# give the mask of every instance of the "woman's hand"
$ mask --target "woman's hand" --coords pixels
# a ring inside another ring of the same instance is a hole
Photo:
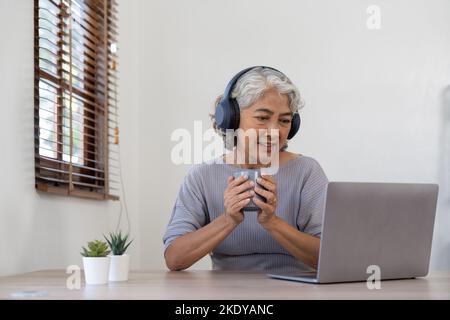
[[[264,227],[268,225],[272,221],[276,218],[275,212],[277,204],[277,198],[276,183],[275,179],[271,176],[267,175],[262,175],[256,182],[268,190],[265,190],[256,186],[254,189],[256,193],[265,198],[267,202],[262,201],[255,196],[252,201],[262,210],[258,212],[257,220]]]
[[[244,218],[243,210],[244,206],[248,204],[250,200],[256,193],[252,190],[247,190],[253,188],[254,184],[252,181],[245,181],[249,178],[245,176],[241,176],[237,179],[233,179],[235,178],[231,175],[228,179],[228,185],[224,193],[224,199],[225,215],[232,219],[233,223],[236,225],[240,224]]]

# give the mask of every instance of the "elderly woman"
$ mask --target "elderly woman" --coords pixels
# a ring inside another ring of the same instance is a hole
[[[257,143],[262,143],[270,154],[274,145],[280,146],[277,172],[272,175],[264,175],[256,182],[264,188],[258,187],[244,176],[235,179],[232,174],[243,169],[261,168],[267,165],[256,161],[251,163],[246,155],[244,163],[235,163],[240,149],[236,147],[236,139],[227,139],[223,130],[219,130],[217,122],[213,121],[214,128],[223,136],[226,148],[232,151],[212,161],[196,165],[190,169],[180,188],[164,238],[165,260],[169,270],[182,270],[188,268],[207,254],[211,256],[213,269],[220,270],[275,272],[288,272],[311,271],[317,268],[319,252],[323,210],[328,179],[318,162],[312,158],[287,151],[287,141],[292,131],[294,117],[303,106],[299,91],[293,83],[282,73],[269,67],[252,67],[231,80],[228,89],[238,108],[236,127],[243,130],[254,129],[258,131],[274,129],[278,130],[277,143],[266,139],[264,143],[257,135]],[[243,211],[251,199],[261,209],[257,212]],[[225,97],[221,96],[216,100],[216,108]],[[257,198],[256,194],[264,197],[266,202]],[[248,152],[249,145],[245,145],[244,152]],[[220,113],[216,111],[215,118]]]

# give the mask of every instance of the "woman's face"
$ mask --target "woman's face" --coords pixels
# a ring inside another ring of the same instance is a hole
[[[257,133],[257,142],[259,146],[266,147],[267,153],[271,154],[272,149],[278,145],[278,150],[282,148],[286,141],[290,130],[292,119],[292,113],[289,107],[289,100],[287,94],[280,94],[275,88],[271,88],[264,92],[263,97],[250,106],[242,110],[240,114],[240,129],[244,130],[244,132],[249,129],[256,129]],[[245,145],[245,150],[248,152],[249,144],[248,141]],[[278,135],[272,135],[271,132],[278,132]],[[276,129],[279,131],[271,131],[271,129]]]

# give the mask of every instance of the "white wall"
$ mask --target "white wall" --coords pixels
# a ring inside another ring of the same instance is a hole
[[[219,1],[197,0],[148,1],[140,0],[139,4],[140,20],[140,111],[142,175],[140,193],[142,248],[142,266],[146,268],[163,268],[161,237],[168,220],[177,191],[188,166],[177,167],[170,163],[171,132],[179,127],[193,130],[193,120],[203,120],[205,129],[210,126],[207,115],[216,96],[221,93],[232,75],[246,66],[262,64],[274,66],[284,71],[299,87],[306,101],[301,134],[290,144],[290,150],[316,157],[332,180],[442,183],[432,261],[432,269],[450,269],[450,239],[449,198],[449,182],[444,186],[444,173],[450,170],[449,151],[443,146],[450,143],[449,135],[444,142],[444,130],[450,131],[449,119],[444,125],[442,106],[439,101],[440,92],[450,83],[450,2],[443,0],[387,1],[333,0],[321,1]],[[366,26],[366,8],[373,3],[381,6],[381,30],[368,30]],[[209,261],[203,261],[197,268],[209,268]]]
[[[432,261],[432,269],[450,269],[450,110],[444,118],[445,105],[440,100],[441,91],[450,84],[450,44],[447,40],[450,29],[450,2],[445,0],[383,1],[346,0],[336,1],[244,1],[120,0],[120,126],[124,180],[135,242],[132,251],[134,269],[164,269],[161,240],[181,181],[190,166],[175,166],[170,162],[171,132],[177,128],[193,129],[193,120],[203,120],[205,130],[210,126],[207,114],[215,97],[222,92],[230,77],[240,69],[250,65],[265,64],[280,68],[298,85],[307,103],[303,116],[302,132],[290,144],[290,150],[315,157],[322,165],[331,180],[425,182],[440,182],[441,189]],[[38,193],[34,190],[33,127],[33,2],[0,0],[0,34],[2,41],[0,53],[1,132],[3,151],[0,196],[0,275],[50,268],[63,268],[70,264],[80,264],[80,245],[114,228],[119,208],[119,203],[62,198]],[[371,4],[380,5],[382,12],[382,29],[377,31],[366,29],[366,7]],[[209,259],[205,259],[194,268],[210,268]]]
[[[2,148],[0,182],[0,275],[19,273],[40,269],[65,268],[71,264],[81,265],[80,248],[89,240],[100,237],[115,227],[120,206],[118,202],[104,202],[72,198],[66,198],[36,192],[34,186],[34,138],[33,133],[34,81],[33,47],[34,43],[33,12],[34,1],[18,1],[0,0],[0,36],[2,43],[0,50],[0,108],[1,112],[0,123],[1,144]],[[123,82],[121,86],[122,97],[127,101],[126,106],[121,113],[121,128],[123,171],[127,192],[129,210],[137,226],[138,220],[137,180],[138,176],[137,155],[137,104],[135,100],[136,95],[130,82]],[[133,52],[124,51],[122,76],[126,80],[132,81],[136,71]],[[132,236],[137,238],[130,251],[133,256],[132,267],[139,268],[139,229],[135,227]],[[136,15],[132,6],[123,6],[122,12],[131,22]],[[126,24],[122,29],[126,36],[132,26]],[[133,38],[121,38],[122,45],[127,45]]]

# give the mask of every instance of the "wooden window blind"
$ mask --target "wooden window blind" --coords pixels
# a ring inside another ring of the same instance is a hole
[[[119,199],[120,179],[119,139],[117,99],[117,4],[114,0],[35,0],[35,106],[34,110],[35,160],[35,184],[38,191],[96,199]]]

